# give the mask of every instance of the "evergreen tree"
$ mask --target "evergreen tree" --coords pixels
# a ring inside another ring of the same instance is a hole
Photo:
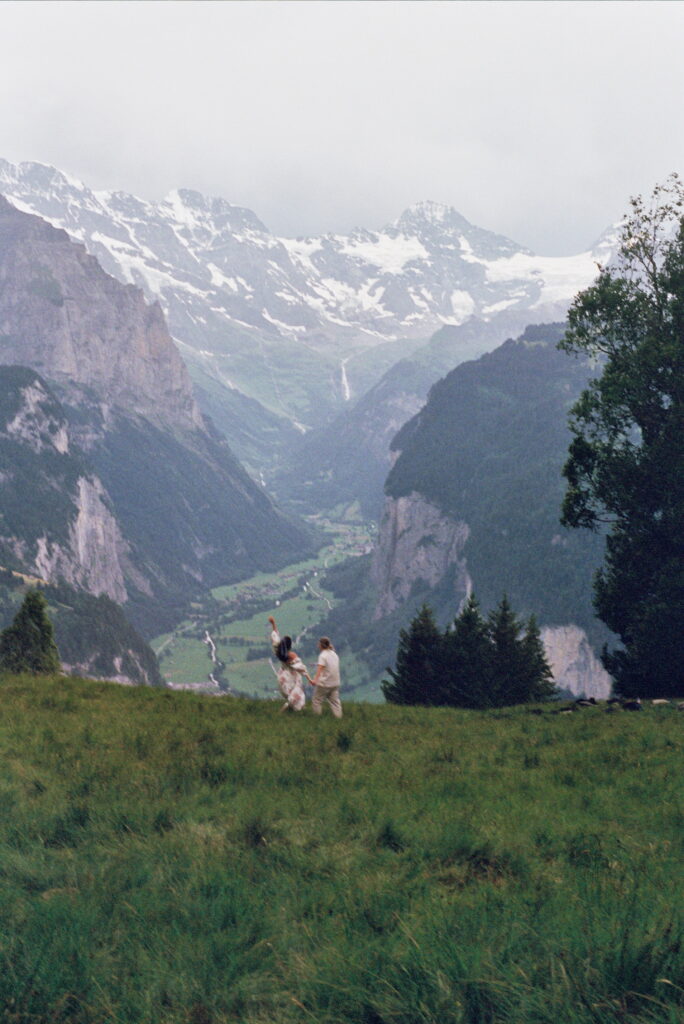
[[[432,610],[424,604],[406,630],[400,630],[395,669],[387,668],[391,680],[382,680],[382,689],[386,700],[392,703],[406,705],[430,705],[439,704],[442,634],[435,622]]]
[[[543,701],[552,697],[556,691],[553,675],[545,653],[538,624],[533,614],[528,621],[525,633],[522,639],[523,655],[523,663],[525,671],[525,677],[522,688],[525,694],[524,701]]]
[[[525,630],[515,615],[506,595],[485,622],[474,594],[468,600],[449,631],[442,634],[436,624],[431,609],[425,605],[412,621],[408,630],[401,630],[395,669],[388,669],[392,681],[384,680],[382,686],[386,701],[398,704],[482,708],[503,706],[548,699],[555,690],[536,620],[532,616]]]
[[[60,673],[61,665],[58,651],[54,638],[53,627],[48,615],[47,603],[42,593],[36,590],[29,590],[11,625],[0,633],[0,670],[15,673],[26,672],[36,674]]]
[[[453,629],[444,636],[442,648],[440,683],[437,689],[440,703],[455,706],[476,708],[488,706],[492,672],[491,644],[486,623],[481,613],[477,599],[471,594],[462,611],[454,621]]]
[[[551,670],[545,655],[539,628],[534,616],[530,617],[525,628],[515,615],[505,594],[498,606],[489,616],[489,636],[492,644],[491,661],[491,689],[488,703],[493,706],[504,706],[544,700],[551,697],[555,691]]]
[[[569,313],[569,328],[560,347],[571,353],[594,358],[601,371],[573,407],[571,418],[572,441],[564,473],[568,483],[563,509],[563,524],[595,530],[606,523],[609,530],[604,563],[595,580],[596,613],[622,641],[622,649],[604,653],[604,664],[614,678],[616,691],[626,696],[675,696],[684,693],[684,188],[675,175],[666,185],[655,188],[650,206],[640,198],[632,200],[632,213],[624,222],[616,268],[602,269],[595,284],[578,295]]]
[[[514,613],[505,594],[499,604],[489,615],[489,635],[491,643],[491,687],[488,696],[488,703],[493,706],[502,706],[522,703],[529,699],[526,693],[528,674],[526,662],[526,653],[521,640],[522,626]]]

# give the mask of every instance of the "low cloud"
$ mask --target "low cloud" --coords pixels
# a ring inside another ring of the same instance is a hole
[[[416,200],[429,198],[454,205],[470,220],[510,236],[539,252],[561,254],[584,248],[624,209],[627,198],[684,166],[680,103],[684,88],[684,5],[667,3],[337,3],[87,3],[0,3],[3,60],[0,70],[0,155],[12,160],[33,159],[60,166],[96,187],[122,189],[155,199],[176,186],[192,187],[249,207],[274,231],[297,235],[383,225]]]

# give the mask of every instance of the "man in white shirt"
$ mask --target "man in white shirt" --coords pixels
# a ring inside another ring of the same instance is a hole
[[[343,713],[339,695],[340,679],[339,658],[330,640],[326,637],[322,637],[319,641],[319,654],[316,673],[315,677],[311,681],[314,688],[312,703],[313,712],[318,715],[322,713],[324,701],[328,703],[334,717],[341,718]]]

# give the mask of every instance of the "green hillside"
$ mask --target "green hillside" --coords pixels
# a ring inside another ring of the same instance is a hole
[[[0,1005],[11,1024],[305,1024],[676,1024],[684,1016],[684,974],[681,890],[684,835],[679,779],[684,716],[673,707],[650,707],[639,715],[591,708],[568,716],[525,709],[486,713],[348,705],[343,721],[278,715],[275,703],[207,697],[75,680],[10,678],[0,679]]]
[[[453,520],[468,523],[469,535],[462,552],[477,596],[485,610],[495,607],[504,592],[521,616],[535,615],[543,627],[573,623],[582,628],[597,651],[610,635],[593,613],[591,580],[603,557],[604,535],[561,528],[560,512],[564,491],[562,471],[571,437],[567,424],[568,410],[587,382],[591,367],[556,350],[564,331],[564,324],[529,325],[523,334],[478,359],[460,364],[432,387],[425,406],[399,430],[390,444],[395,458],[384,487],[391,499],[418,493]],[[370,562],[358,559],[331,569],[323,581],[335,605],[318,627],[318,632],[345,639],[350,650],[373,679],[394,661],[400,629],[406,627],[423,603],[431,605],[441,626],[454,621],[460,598],[459,567],[451,565],[436,585],[416,578],[405,602],[380,620],[374,618],[379,595],[370,580]]]
[[[572,622],[582,626],[597,646],[605,639],[605,632],[594,617],[591,599],[592,577],[603,556],[603,537],[560,527],[560,509],[565,489],[562,471],[571,437],[567,423],[568,411],[586,383],[590,367],[559,352],[555,346],[565,332],[562,324],[529,326],[521,337],[472,362],[462,364],[432,388],[427,404],[396,436],[391,446],[398,455],[386,481],[386,493],[396,498],[416,491],[456,520],[467,521],[471,532],[464,550],[475,591],[485,607],[492,607],[504,591],[524,614],[536,614],[544,626]]]
[[[146,637],[173,626],[183,614],[189,602],[209,587],[242,579],[256,571],[278,568],[315,550],[316,540],[300,521],[277,512],[264,490],[255,486],[221,437],[197,433],[190,444],[140,419],[114,415],[109,432],[90,453],[92,463],[110,495],[115,515],[148,579],[153,579],[152,596],[129,585],[128,615]]]
[[[121,607],[105,595],[94,596],[63,583],[48,586],[42,581],[0,567],[0,630],[10,625],[29,589],[37,584],[46,598],[64,671],[76,674],[88,673],[101,678],[109,679],[123,675],[135,684],[164,686],[154,652],[128,621]]]

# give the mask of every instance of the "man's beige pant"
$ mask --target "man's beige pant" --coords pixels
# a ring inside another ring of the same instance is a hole
[[[312,709],[314,714],[321,715],[323,708],[323,703],[327,702],[331,710],[334,717],[341,718],[343,713],[339,695],[339,687],[325,687],[318,685],[314,689],[312,700]]]

